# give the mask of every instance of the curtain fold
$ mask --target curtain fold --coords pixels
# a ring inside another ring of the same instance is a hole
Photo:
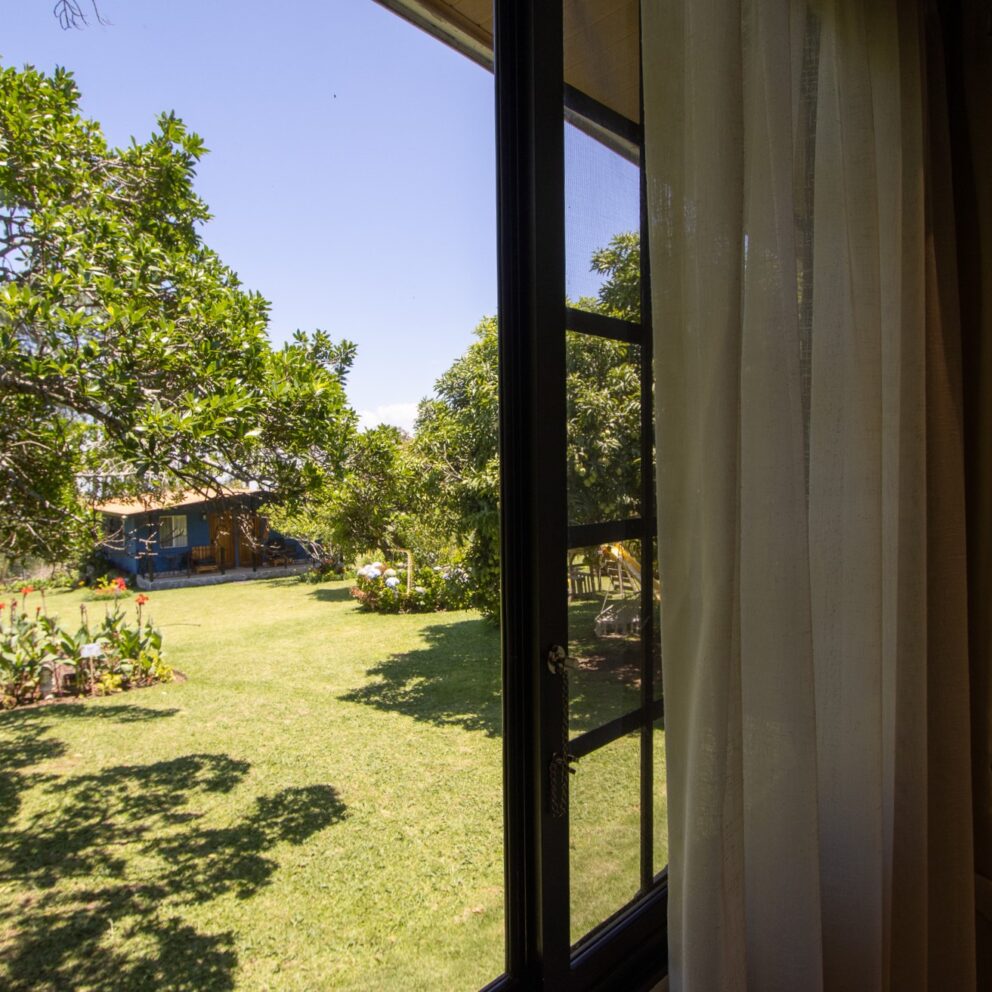
[[[669,797],[671,986],[673,990],[974,989],[974,870],[971,811],[963,399],[953,202],[940,25],[908,0],[666,0],[642,6],[644,106],[655,336],[660,568]]]

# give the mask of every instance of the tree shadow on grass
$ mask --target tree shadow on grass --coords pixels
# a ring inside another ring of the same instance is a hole
[[[317,587],[310,594],[311,597],[321,602],[346,602],[354,600],[351,593],[352,586],[350,584],[346,586],[337,586],[332,588],[324,587]]]
[[[0,877],[19,888],[19,900],[0,904],[0,985],[9,990],[88,988],[96,990],[224,990],[234,988],[237,959],[232,932],[202,933],[182,919],[184,907],[224,897],[247,898],[269,883],[279,864],[268,853],[279,843],[299,844],[345,816],[345,807],[333,787],[323,785],[283,789],[272,795],[256,797],[252,807],[230,823],[211,827],[204,821],[217,796],[230,793],[244,780],[250,765],[224,754],[191,754],[148,764],[119,765],[84,774],[40,776],[30,783],[6,763],[7,790],[32,787],[35,812],[13,827],[13,816],[0,821]],[[20,769],[65,751],[61,742],[42,739],[35,745],[14,735]],[[35,739],[47,729],[41,721],[28,719],[21,725]]]
[[[425,645],[415,650],[391,656],[367,670],[368,682],[339,697],[343,701],[361,703],[385,710],[393,711],[440,726],[459,726],[469,730],[480,730],[492,737],[501,735],[501,673],[498,629],[486,621],[480,619],[437,624],[423,630]]]
[[[391,656],[367,670],[368,681],[338,698],[359,703],[397,712],[441,726],[458,726],[496,736],[501,735],[501,675],[499,635],[495,626],[481,619],[432,626],[423,631],[426,644],[416,650]],[[581,604],[577,611],[570,610],[570,631],[584,636],[570,645],[575,670],[570,680],[570,730],[573,735],[605,723],[640,706],[640,641],[636,638],[594,638],[592,631],[599,604]]]
[[[132,705],[116,705],[94,706],[80,701],[25,708],[0,714],[0,828],[13,819],[21,807],[21,792],[40,776],[22,771],[45,761],[60,757],[68,750],[64,742],[45,736],[62,721],[93,720],[110,720],[127,723],[141,722],[168,717],[179,711],[172,709],[153,709]]]

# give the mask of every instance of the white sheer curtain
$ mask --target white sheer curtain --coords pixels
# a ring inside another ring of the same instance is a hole
[[[918,4],[893,0],[654,0],[641,5],[657,404],[660,556],[670,839],[670,947],[672,992],[974,989],[974,875],[971,821],[962,448],[952,219],[941,116],[930,111],[941,83],[938,39]]]

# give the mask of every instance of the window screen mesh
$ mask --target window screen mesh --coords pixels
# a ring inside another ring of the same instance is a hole
[[[565,123],[565,187],[566,295],[570,305],[588,310],[600,310],[630,319],[639,318],[639,170],[637,166],[572,125]]]

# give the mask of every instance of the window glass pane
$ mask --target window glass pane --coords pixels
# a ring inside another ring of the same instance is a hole
[[[640,516],[641,507],[640,398],[640,347],[569,331],[566,336],[567,465],[568,524],[585,524]]]
[[[186,547],[186,517],[182,515],[168,515],[159,519],[159,545],[164,548]]]
[[[627,542],[623,545],[606,545],[571,549],[568,556],[569,618],[569,652],[572,668],[569,679],[569,708],[570,736],[575,737],[639,707],[642,663],[640,628],[641,595],[639,583],[635,578],[637,542]]]
[[[638,167],[570,124],[565,124],[566,297],[571,306],[635,321],[640,321],[640,196]]]
[[[616,740],[584,757],[578,762],[576,774],[570,779],[569,832],[570,864],[570,931],[573,944],[637,896],[640,883],[640,732]]]

